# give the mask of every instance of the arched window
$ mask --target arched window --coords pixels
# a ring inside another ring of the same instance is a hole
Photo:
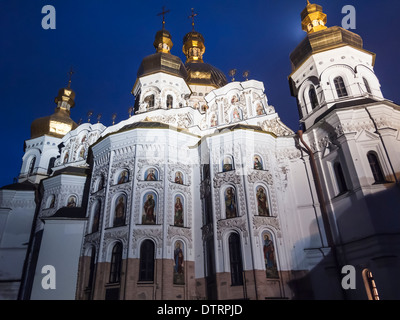
[[[119,242],[114,245],[112,252],[111,263],[110,268],[109,283],[119,283],[120,281],[122,262],[122,244]]]
[[[146,240],[141,244],[140,254],[139,277],[139,281],[153,281],[154,279],[154,243],[150,240]]]
[[[334,170],[338,187],[339,191],[339,194],[342,194],[349,190],[348,189],[342,168],[342,167],[339,161],[334,164]]]
[[[379,297],[378,292],[374,278],[372,272],[368,269],[364,269],[362,273],[363,278],[365,287],[367,294],[369,300],[380,300]]]
[[[339,76],[334,79],[334,83],[338,97],[340,98],[343,97],[347,97],[348,95],[344,82],[342,77]]]
[[[52,157],[51,159],[50,157],[48,168],[47,173],[49,176],[52,172],[52,168],[53,168],[55,163],[56,157]]]
[[[36,157],[33,157],[30,162],[29,166],[28,173],[29,176],[33,174],[34,169],[36,160]]]
[[[369,163],[375,182],[376,183],[383,183],[385,182],[385,178],[382,170],[381,167],[378,157],[376,153],[372,151],[368,152],[367,156]]]
[[[95,247],[92,247],[91,252],[90,262],[89,269],[89,275],[88,280],[87,289],[92,289],[94,281],[95,265],[95,261],[96,251]]]
[[[155,99],[154,94],[152,94],[150,95],[146,97],[145,96],[144,102],[146,102],[148,106],[148,108],[153,108],[154,106]]]
[[[167,107],[167,109],[171,109],[173,106],[173,99],[172,95],[167,95],[166,103]]]
[[[312,109],[315,109],[319,104],[315,89],[314,87],[311,87],[308,93],[309,94],[309,98],[311,105]]]
[[[366,78],[363,77],[363,81],[365,86],[368,93],[370,94],[372,93],[368,82],[366,79]]]
[[[231,285],[234,286],[239,285],[243,285],[243,276],[242,255],[241,250],[240,239],[239,235],[235,233],[232,233],[229,237],[229,253],[230,261],[231,281]]]
[[[96,232],[99,230],[100,218],[101,204],[102,203],[98,202],[95,204],[95,208],[93,214],[92,229],[92,233]]]
[[[229,171],[234,170],[233,160],[231,156],[225,156],[223,160],[222,167],[222,172],[226,172]]]

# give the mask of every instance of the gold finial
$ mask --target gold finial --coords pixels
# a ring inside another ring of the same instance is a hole
[[[242,73],[244,74],[242,74],[246,81],[248,81],[248,79],[250,72],[247,70]]]
[[[192,13],[188,18],[192,19],[192,31],[193,31],[195,30],[194,25],[195,27],[195,23],[194,19],[198,14],[199,13],[194,13],[194,8],[191,8]]]
[[[73,70],[72,65],[69,72],[68,71],[69,79],[68,84],[68,88],[70,88],[71,84],[72,76],[75,72]]]
[[[162,12],[158,13],[157,16],[161,16],[162,14],[163,19],[162,24],[162,28],[164,31],[165,27],[165,14],[170,12],[170,10],[165,10],[165,6],[162,7]]]
[[[101,120],[102,115],[100,112],[97,116],[97,123],[100,123],[100,118]]]
[[[116,112],[115,114],[114,112],[112,115],[112,125],[114,125],[115,124],[115,120],[117,116]]]
[[[307,5],[311,5],[310,4],[309,0],[307,0]]]
[[[229,75],[232,79],[232,82],[236,81],[235,80],[235,78],[234,78],[236,74],[237,70],[238,69],[233,69],[229,70]]]

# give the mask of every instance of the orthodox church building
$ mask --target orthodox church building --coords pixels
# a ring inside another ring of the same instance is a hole
[[[301,13],[302,27],[307,35],[289,56],[293,72],[288,76],[291,93],[296,98],[302,131],[294,132],[281,121],[276,108],[270,104],[262,82],[254,80],[228,82],[223,72],[206,62],[204,36],[193,28],[183,39],[184,62],[172,53],[172,36],[164,27],[155,34],[155,53],[143,58],[132,89],[135,100],[133,116],[107,127],[99,123],[76,124],[70,117],[76,96],[70,82],[55,98],[56,108],[53,114],[33,121],[30,138],[26,140],[18,182],[0,188],[0,299],[124,299],[129,300],[252,299],[400,299],[400,234],[399,195],[400,147],[400,106],[383,97],[378,79],[374,72],[375,54],[365,49],[360,36],[340,27],[326,27],[326,16],[319,5],[309,3]],[[353,268],[355,278],[354,289],[343,286],[343,266]]]

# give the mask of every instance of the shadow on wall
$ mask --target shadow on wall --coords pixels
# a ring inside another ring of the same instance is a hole
[[[335,206],[335,213],[330,212],[330,218],[332,228],[338,228],[334,234],[335,248],[310,248],[304,250],[306,259],[311,269],[304,277],[293,280],[288,283],[293,293],[292,299],[340,300],[344,299],[355,300],[365,300],[370,297],[367,292],[371,289],[371,282],[368,282],[363,274],[364,269],[371,271],[380,300],[400,300],[400,251],[400,187],[394,184],[388,184],[386,190],[363,196],[362,189],[356,193],[352,192],[332,200]],[[349,284],[351,278],[348,272],[341,273],[344,265],[354,266],[354,279],[355,289],[343,290],[342,285],[342,280]],[[334,226],[333,217],[337,220]]]

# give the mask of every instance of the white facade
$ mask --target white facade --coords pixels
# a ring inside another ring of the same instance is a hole
[[[279,120],[278,109],[269,104],[263,83],[255,80],[229,83],[219,88],[189,83],[181,76],[161,71],[138,77],[132,91],[137,98],[135,115],[109,127],[98,124],[82,124],[61,139],[44,136],[27,141],[19,182],[27,180],[40,184],[41,192],[37,218],[33,223],[33,195],[29,193],[29,210],[18,214],[14,204],[7,206],[14,193],[2,189],[0,237],[2,248],[15,247],[30,234],[28,226],[34,223],[33,244],[27,260],[27,275],[24,280],[23,297],[35,299],[105,299],[109,288],[117,289],[119,298],[136,299],[212,299],[274,299],[278,298],[353,299],[370,298],[371,294],[366,287],[365,269],[373,273],[382,298],[399,298],[397,287],[400,283],[396,270],[400,260],[399,254],[398,182],[400,167],[400,107],[383,97],[379,82],[373,70],[375,55],[364,50],[347,45],[311,54],[290,75],[292,92],[297,99],[304,133],[295,133]],[[146,282],[135,281],[141,267],[141,247],[149,239],[154,245],[154,260],[158,262],[155,280]],[[171,282],[174,251],[178,242],[183,244],[186,277],[184,287]],[[345,265],[354,265],[357,272],[357,290],[344,292],[340,285],[340,268]],[[57,290],[43,290],[41,267],[52,264],[57,270]],[[120,268],[124,267],[124,279],[113,282],[116,244],[122,245]],[[24,219],[23,233],[15,238],[19,223],[11,219],[17,214]],[[275,258],[267,258],[266,247],[272,240]],[[149,212],[145,207],[152,198],[154,207]],[[54,168],[48,172],[50,159],[55,157]],[[177,204],[181,205],[181,216],[177,222]],[[94,277],[94,291],[90,282],[88,273]]]

